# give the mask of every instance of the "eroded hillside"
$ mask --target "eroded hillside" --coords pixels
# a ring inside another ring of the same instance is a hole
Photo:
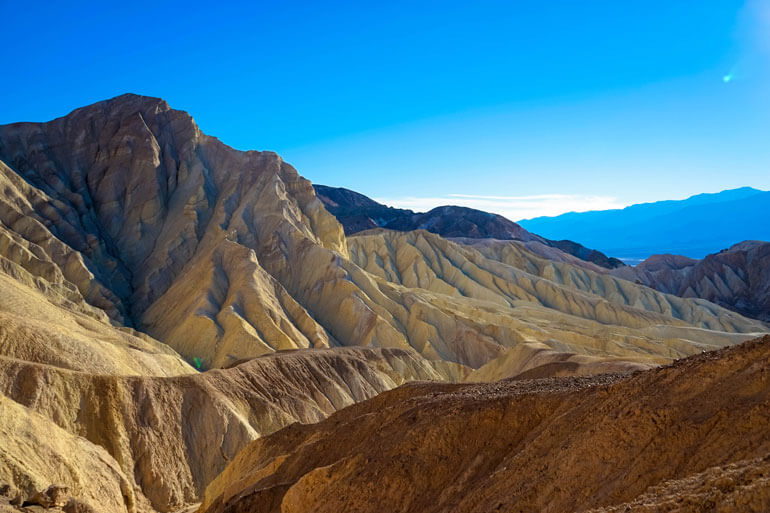
[[[347,239],[339,223],[323,207],[309,182],[272,152],[239,152],[200,132],[190,116],[155,98],[126,95],[80,109],[55,121],[0,126],[0,428],[0,497],[0,509],[46,499],[37,493],[54,484],[71,512],[169,512],[199,501],[206,486],[252,441],[294,423],[315,423],[338,410],[414,380],[456,381],[634,372],[705,350],[736,344],[767,327],[703,300],[678,298],[610,276],[606,270],[537,241],[449,241],[424,231],[369,233]]]
[[[720,511],[761,512],[770,508],[770,483],[768,479],[770,408],[770,336],[741,345],[692,357],[671,365],[625,377],[609,374],[586,378],[555,378],[472,385],[410,384],[339,412],[319,424],[305,426],[295,425],[248,445],[207,489],[202,513],[340,511],[464,512],[583,511],[598,507],[603,511]]]
[[[536,263],[535,255],[526,252],[526,273],[511,270],[505,251],[498,256],[459,249],[437,236],[400,235],[424,243],[423,263],[389,253],[377,237],[358,238],[352,260],[341,225],[322,207],[309,182],[272,152],[239,152],[200,132],[191,117],[158,99],[126,95],[83,108],[49,123],[22,123],[0,127],[0,157],[7,193],[0,207],[0,218],[11,241],[0,249],[36,277],[32,280],[69,301],[143,331],[176,349],[187,361],[203,368],[224,367],[235,361],[283,349],[358,346],[413,348],[429,360],[446,361],[478,368],[520,342],[542,342],[557,350],[596,356],[621,356],[655,362],[746,339],[745,333],[763,332],[764,326],[702,301],[674,298],[590,271],[590,265]],[[386,260],[387,271],[374,260],[362,260],[369,250]],[[444,275],[433,279],[440,261]]]

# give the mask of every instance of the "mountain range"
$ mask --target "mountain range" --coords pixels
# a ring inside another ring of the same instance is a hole
[[[342,188],[336,188],[315,184],[314,188],[327,209],[336,216],[349,235],[361,233],[381,227],[392,230],[405,231],[424,229],[461,244],[478,247],[490,245],[489,240],[513,240],[539,256],[550,260],[563,261],[601,273],[608,272],[613,275],[666,293],[688,298],[703,298],[744,315],[765,321],[770,320],[770,278],[767,272],[770,243],[759,241],[745,241],[699,260],[680,255],[666,254],[655,254],[635,266],[627,266],[617,259],[569,240],[550,240],[527,231],[519,225],[499,215],[458,206],[442,206],[425,213],[415,213],[410,210],[397,209],[383,205],[357,192]],[[691,206],[733,201],[745,197],[761,203],[770,197],[756,189],[744,188],[713,195],[697,195],[686,202]],[[666,209],[674,215],[682,202],[661,202],[660,209]],[[597,266],[585,266],[586,261]],[[565,258],[565,253],[576,258]]]
[[[770,225],[765,221],[770,204],[770,192],[744,187],[711,194],[699,194],[680,201],[663,201],[633,205],[623,209],[564,214],[554,217],[541,217],[518,222],[522,227],[550,238],[570,238],[619,258],[625,262],[635,264],[654,254],[675,254],[698,259],[727,248],[744,240],[759,240],[770,241]]]
[[[450,512],[470,489],[488,489],[478,506],[501,500],[500,510],[514,511],[548,496],[602,508],[636,499],[642,485],[700,476],[715,464],[761,470],[747,457],[749,444],[764,457],[763,368],[747,363],[764,357],[765,342],[745,342],[768,332],[767,324],[705,299],[712,269],[729,272],[712,263],[681,282],[649,264],[645,275],[615,276],[626,267],[610,269],[553,242],[491,214],[450,208],[427,214],[398,213],[399,229],[347,230],[323,205],[367,202],[348,190],[335,198],[320,192],[274,152],[238,151],[201,132],[191,116],[160,99],[129,94],[81,108],[50,122],[0,125],[0,511],[146,512],[205,511],[295,511],[380,508],[420,510],[427,503]],[[569,456],[579,462],[585,448],[606,450],[606,461],[640,461],[638,471],[652,472],[632,488],[633,472],[606,489],[599,482],[615,466],[575,467],[570,483],[591,477],[591,498],[579,498],[565,482],[548,480],[553,463],[511,458],[523,446],[537,455],[570,446],[569,424],[595,436]],[[762,247],[744,244],[724,259],[732,270],[744,264],[752,283],[768,276],[751,270],[765,259]],[[679,453],[651,436],[681,418],[690,418],[704,430],[683,431]],[[703,418],[723,403],[686,405],[698,394],[741,405],[720,421],[740,428],[729,432]],[[512,473],[528,477],[517,485],[531,501],[507,505],[496,491]],[[685,466],[673,454],[690,453],[697,438],[724,448]],[[677,400],[640,403],[637,397],[655,397],[669,383],[685,383],[691,374],[696,381],[672,392]],[[634,434],[636,411],[644,411],[646,438]],[[443,480],[438,498],[420,475]],[[489,454],[498,454],[502,481],[495,479]],[[760,286],[748,287],[757,307],[764,309]],[[422,503],[397,493],[408,488],[425,497]],[[358,450],[362,444],[383,450],[380,457]],[[626,419],[604,437],[608,419]],[[537,426],[552,423],[556,431],[537,436]],[[735,482],[750,485],[755,477],[740,474]],[[736,310],[745,305],[713,297]],[[315,507],[321,495],[337,499]],[[520,468],[537,468],[542,480]],[[677,270],[699,266],[676,261]],[[655,461],[667,471],[648,471]],[[701,353],[736,346],[733,352]],[[740,282],[726,281],[737,292]]]
[[[546,248],[555,248],[578,258],[610,269],[625,265],[619,259],[609,257],[598,251],[590,249],[570,240],[549,240],[526,230],[519,225],[500,215],[465,207],[448,205],[437,207],[425,213],[416,213],[410,210],[388,207],[352,190],[315,184],[314,188],[327,210],[335,216],[343,226],[347,236],[370,229],[381,228],[400,231],[423,229],[447,238],[456,238],[516,240],[527,244],[530,249],[544,256],[553,257],[554,253]]]

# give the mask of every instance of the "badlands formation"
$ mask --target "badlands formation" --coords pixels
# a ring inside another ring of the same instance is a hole
[[[770,243],[761,241],[744,241],[720,252],[709,255],[700,260],[674,255],[654,255],[636,266],[613,270],[613,275],[629,280],[638,282],[661,291],[683,297],[699,297],[747,316],[765,321],[770,321]]]
[[[648,512],[671,511],[694,513],[717,511],[764,512],[770,510],[770,336],[743,345],[691,357],[667,366],[624,376],[613,374],[585,377],[509,380],[483,384],[409,384],[338,412],[316,425],[294,425],[248,445],[206,491],[201,513],[379,512],[384,510],[414,513],[453,512]]]
[[[371,398],[411,381],[489,381],[507,378],[549,378],[555,388],[618,380],[621,374],[644,370],[687,356],[740,343],[767,331],[767,325],[701,299],[676,297],[608,274],[608,269],[537,241],[446,239],[426,231],[397,232],[380,229],[349,236],[316,196],[312,185],[273,152],[239,152],[200,132],[190,116],[155,98],[126,95],[89,106],[47,123],[22,123],[0,126],[0,474],[0,510],[52,506],[70,512],[171,512],[193,505],[222,486],[221,471],[251,483],[281,467],[281,455],[266,467],[238,451],[272,434],[303,443],[297,434],[336,411]],[[381,397],[405,399],[418,390],[455,391],[448,384],[420,384]],[[605,372],[615,373],[605,378],[584,377]]]

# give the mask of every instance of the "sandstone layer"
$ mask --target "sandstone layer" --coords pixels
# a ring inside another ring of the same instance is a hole
[[[380,230],[348,237],[351,260],[375,278],[373,282],[391,298],[402,293],[410,299],[403,302],[410,310],[410,316],[402,321],[412,341],[419,341],[422,354],[464,363],[477,368],[499,357],[510,348],[527,343],[545,344],[555,351],[598,357],[622,358],[637,363],[657,363],[748,339],[747,332],[762,333],[766,328],[762,323],[750,320],[706,301],[666,295],[630,282],[567,263],[539,258],[517,242],[507,241],[470,246],[457,244],[425,231],[403,232]]]
[[[661,511],[666,504],[674,511],[766,511],[770,505],[766,474],[770,451],[770,365],[770,336],[736,346],[687,358],[673,364],[624,377],[613,375],[501,382],[475,385],[409,384],[343,410],[316,425],[294,425],[248,445],[207,489],[201,512],[356,512],[400,511],[404,512],[583,511],[598,507],[605,511]]]

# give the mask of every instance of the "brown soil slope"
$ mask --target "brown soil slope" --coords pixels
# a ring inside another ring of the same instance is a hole
[[[648,511],[643,504],[674,504],[673,511],[767,511],[770,506],[770,490],[766,484],[770,444],[770,336],[741,345],[684,359],[667,366],[624,377],[612,376],[498,382],[480,385],[410,384],[344,410],[315,425],[294,425],[248,445],[209,487],[201,511],[214,512],[443,512],[533,511],[554,512],[580,511],[596,508]]]
[[[388,349],[339,348],[335,349],[282,352],[245,362],[233,368],[173,378],[97,375],[0,357],[0,407],[18,423],[0,422],[0,484],[10,484],[31,494],[52,484],[66,485],[80,498],[103,511],[131,511],[131,503],[139,510],[148,503],[156,511],[169,511],[200,500],[205,487],[248,442],[295,422],[316,422],[344,407],[371,397],[411,380],[437,380],[443,377],[413,351]],[[102,493],[103,486],[96,481],[93,489],[88,482],[96,472],[116,474],[119,478],[114,490],[129,489],[132,499],[124,503],[120,495]],[[108,465],[101,471],[89,454],[95,454]],[[51,450],[35,441],[50,438]],[[104,506],[109,502],[120,504],[120,508]],[[35,422],[21,420],[27,416]]]

